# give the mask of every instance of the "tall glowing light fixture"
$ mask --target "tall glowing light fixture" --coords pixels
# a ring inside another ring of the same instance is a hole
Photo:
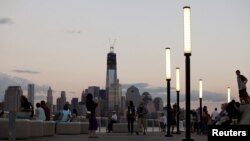
[[[179,105],[179,100],[180,86],[180,68],[177,67],[176,70],[176,85],[177,99],[177,129],[176,134],[180,134],[181,133],[179,127],[179,110],[180,112]]]
[[[190,116],[190,88],[191,90],[190,81],[190,65],[191,47],[191,9],[189,6],[185,6],[183,7],[184,17],[184,55],[186,59],[185,61],[185,65],[186,81],[186,138],[182,140],[187,141],[192,141],[194,140],[190,138],[191,134],[190,129],[191,129]]]
[[[202,118],[202,100],[203,86],[203,81],[201,78],[199,81],[199,93],[200,107],[200,113],[199,111],[200,115],[199,114],[200,118],[200,133],[202,133],[202,121],[203,123]]]
[[[170,48],[165,48],[166,52],[166,73],[167,89],[167,135],[166,133],[165,137],[172,137],[172,135],[170,133],[170,111],[171,113],[170,108],[171,108],[170,101],[170,89],[171,73],[171,66],[170,62],[171,64],[170,57]]]
[[[170,53],[170,48],[165,48],[166,52],[166,79],[170,79],[171,81],[171,66]]]
[[[229,103],[231,100],[231,96],[230,91],[231,93],[230,88],[229,86],[227,89],[227,102]]]

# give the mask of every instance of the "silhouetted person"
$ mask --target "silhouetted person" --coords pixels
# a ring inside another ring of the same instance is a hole
[[[78,113],[76,109],[74,108],[71,114],[70,122],[77,122],[78,120]]]
[[[129,134],[131,134],[132,136],[133,132],[133,127],[135,126],[133,126],[135,119],[135,107],[133,101],[129,101],[129,104],[127,110],[127,115],[128,129]]]
[[[96,118],[95,112],[97,105],[98,104],[93,101],[93,97],[91,93],[88,93],[86,97],[86,105],[87,109],[90,113],[90,117],[88,118],[89,120],[89,138],[97,138],[96,133],[97,127],[98,129],[98,124]]]
[[[138,125],[141,131],[145,136],[146,132],[146,120],[147,110],[145,106],[143,101],[142,100],[137,108],[137,111],[136,112],[138,121]],[[139,132],[136,132],[137,135],[139,135]]]
[[[248,81],[248,80],[245,76],[241,74],[239,70],[236,70],[237,80],[239,92],[239,97],[242,104],[247,104],[245,103],[249,104],[250,100],[249,96],[247,92],[247,88],[246,85]]]
[[[33,106],[23,94],[20,99],[21,104],[20,109],[21,112],[25,112],[30,113],[30,117],[28,118],[32,118],[34,114],[34,107]],[[18,117],[21,118],[26,118],[24,117]]]

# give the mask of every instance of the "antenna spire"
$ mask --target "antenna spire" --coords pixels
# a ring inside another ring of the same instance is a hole
[[[112,45],[110,40],[109,38],[110,49],[110,52],[114,52],[114,46],[115,44],[116,40],[115,38]]]

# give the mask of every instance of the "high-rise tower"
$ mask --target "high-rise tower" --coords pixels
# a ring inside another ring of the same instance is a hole
[[[107,66],[106,79],[106,83],[107,101],[107,105],[108,109],[113,110],[118,110],[120,106],[120,100],[118,99],[121,99],[119,90],[120,90],[119,86],[119,82],[117,78],[117,68],[116,53],[114,53],[114,47],[112,46],[110,47],[110,51],[107,55]]]
[[[28,100],[34,107],[34,99],[35,89],[35,85],[33,84],[28,84]]]
[[[52,113],[53,111],[53,101],[52,90],[50,86],[47,93],[47,105],[50,109]]]
[[[7,90],[5,92],[4,103],[4,107],[5,111],[15,111],[19,110],[21,104],[20,102],[20,98],[22,94],[23,96],[23,92],[20,86],[9,86]]]

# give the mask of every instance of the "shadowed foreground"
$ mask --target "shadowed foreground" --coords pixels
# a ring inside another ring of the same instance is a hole
[[[25,141],[93,141],[97,140],[104,141],[136,141],[140,140],[147,141],[181,141],[185,138],[185,134],[184,132],[181,134],[173,134],[173,137],[167,137],[163,136],[167,133],[154,133],[150,132],[152,133],[147,133],[147,135],[139,135],[133,134],[135,135],[129,135],[126,133],[103,133],[97,134],[99,138],[88,138],[88,135],[84,134],[78,135],[55,135],[52,137],[51,137],[31,138],[27,140],[24,140]],[[192,134],[191,137],[193,139],[196,141],[207,141],[207,135],[202,135]],[[23,140],[17,140],[19,141],[23,141]]]

